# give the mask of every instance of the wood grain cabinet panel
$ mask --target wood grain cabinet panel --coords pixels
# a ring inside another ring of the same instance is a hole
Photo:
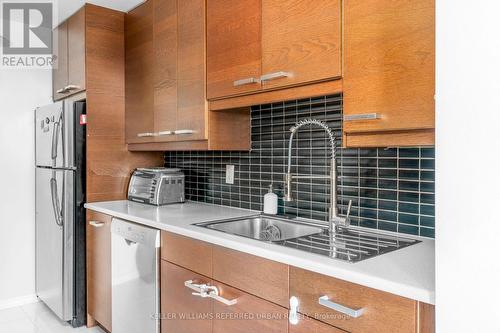
[[[86,63],[85,47],[86,43],[85,31],[86,27],[86,7],[82,7],[79,11],[69,18],[67,22],[68,36],[68,85],[72,86],[70,93],[72,94],[84,91],[86,87],[85,67]]]
[[[125,26],[125,100],[126,109],[125,124],[125,130],[127,143],[140,143],[154,141],[154,86],[153,81],[154,71],[153,26],[153,1],[150,0],[139,6],[126,15]]]
[[[87,213],[86,238],[87,254],[87,314],[109,331],[112,329],[111,322],[111,315],[112,311],[111,306],[111,234],[110,230],[112,217],[107,215],[88,210]]]
[[[435,111],[435,0],[398,1],[382,0],[344,1],[344,115],[348,117],[364,114],[377,114],[376,118],[368,120],[348,120],[344,122],[345,145],[350,147],[363,146],[383,146],[426,145],[434,143]],[[387,134],[382,139],[368,134]]]
[[[210,279],[201,275],[162,260],[161,267],[161,333],[212,333],[212,321],[213,301],[209,298],[203,298],[193,295],[193,290],[185,287],[184,283],[190,280],[194,283],[201,284],[210,283]]]
[[[261,31],[261,0],[209,0],[207,4],[207,91],[208,99],[212,99],[258,91],[262,88],[259,79],[261,75],[261,60],[262,54]]]
[[[154,89],[154,123],[155,131],[158,135],[155,140],[157,142],[174,141],[176,137],[172,134],[176,129],[177,122],[178,92],[177,82],[178,68],[177,60],[178,52],[178,0],[154,0]]]
[[[201,241],[167,232],[161,232],[161,258],[165,260],[193,271],[212,278],[212,245]]]
[[[229,306],[214,300],[213,333],[252,333],[256,332],[277,333],[288,333],[288,311],[284,308],[260,298],[254,296],[216,281],[212,281],[212,285],[217,287],[220,295],[228,300],[237,300],[236,304]]]
[[[297,268],[290,267],[290,295],[299,298],[299,311],[304,314],[353,333],[361,332],[380,333],[392,332],[405,333],[415,332],[417,319],[416,301],[351,283],[319,274]],[[318,303],[319,297],[327,296],[330,301],[352,309],[364,309],[363,313],[359,318],[354,318]]]
[[[281,87],[341,77],[341,0],[262,0],[262,75],[282,72],[289,73],[288,77],[278,77],[262,82],[264,89]]]
[[[205,71],[206,54],[205,53],[205,23],[206,11],[205,0],[183,0],[178,2],[178,53],[177,64],[178,68],[177,89],[177,94],[178,101],[176,130],[180,132],[176,136],[176,141],[207,140],[208,106],[205,93],[206,88]]]
[[[56,101],[66,97],[65,93],[57,92],[64,89],[68,84],[68,25],[67,21],[62,23],[54,29],[53,35],[56,40],[57,38],[57,44],[55,52],[56,60],[52,72],[53,81],[52,85],[53,91],[53,97],[54,101]]]
[[[259,257],[221,247],[214,246],[212,262],[213,268],[213,279],[275,303],[284,307],[288,307],[289,300],[288,293],[288,280],[289,268],[287,265]]]

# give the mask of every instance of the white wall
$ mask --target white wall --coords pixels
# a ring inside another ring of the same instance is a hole
[[[437,137],[436,214],[437,324],[438,332],[500,332],[499,308],[500,296],[500,35],[500,2],[496,0],[473,1],[467,0],[437,0]]]
[[[35,292],[34,285],[35,281],[34,194],[35,181],[34,158],[34,107],[51,103],[51,72],[44,70],[0,70],[0,308],[14,301],[22,301],[25,296],[32,297]]]

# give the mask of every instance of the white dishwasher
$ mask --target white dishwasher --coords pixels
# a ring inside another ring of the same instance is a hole
[[[112,327],[113,333],[160,333],[160,317],[160,231],[155,229],[114,218],[111,225],[112,239],[111,243],[112,249]]]

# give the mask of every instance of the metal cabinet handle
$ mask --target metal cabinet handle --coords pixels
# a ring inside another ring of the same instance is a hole
[[[93,226],[94,227],[99,228],[103,227],[105,223],[103,222],[93,221],[89,221],[89,225]]]
[[[289,323],[292,325],[297,325],[299,321],[298,312],[299,301],[297,297],[293,296],[290,299],[290,304],[289,319]]]
[[[56,93],[61,94],[67,93],[68,91],[64,88],[57,90]]]
[[[348,115],[344,115],[344,121],[348,121],[367,120],[373,120],[380,119],[380,118],[379,114],[375,113],[368,113],[364,114],[360,114]]]
[[[158,131],[158,136],[163,136],[172,135],[175,133],[172,131],[160,131],[159,133]]]
[[[358,309],[352,309],[342,305],[329,300],[328,296],[323,296],[318,299],[318,303],[323,306],[333,310],[349,316],[353,318],[357,318],[361,316],[364,312],[364,308]]]
[[[250,77],[252,78],[247,78],[234,81],[233,84],[236,87],[250,84],[259,83],[260,83],[260,80],[258,78]]]
[[[192,280],[184,281],[184,285],[188,288],[195,291],[191,294],[202,298],[211,298],[228,306],[231,306],[237,304],[237,299],[229,300],[225,298],[220,296],[217,287],[206,284],[195,284]]]
[[[140,137],[153,137],[157,135],[155,133],[147,132],[145,133],[138,133],[137,136]]]
[[[67,86],[63,89],[67,92],[68,92],[72,90],[77,90],[81,89],[81,87],[77,85],[71,85],[71,84]]]
[[[178,130],[174,131],[174,134],[179,135],[183,135],[194,134],[195,132],[194,130],[184,129],[182,130]]]
[[[267,74],[261,76],[260,80],[263,81],[268,81],[277,79],[281,78],[290,77],[291,75],[291,73],[282,71],[278,71],[280,72],[276,72]]]

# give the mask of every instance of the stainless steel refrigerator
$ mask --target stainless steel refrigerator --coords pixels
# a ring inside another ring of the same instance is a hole
[[[85,101],[73,101],[68,100],[35,109],[36,164],[36,294],[58,317],[76,327],[83,325],[86,321],[85,284],[85,212],[84,208],[85,196]]]

